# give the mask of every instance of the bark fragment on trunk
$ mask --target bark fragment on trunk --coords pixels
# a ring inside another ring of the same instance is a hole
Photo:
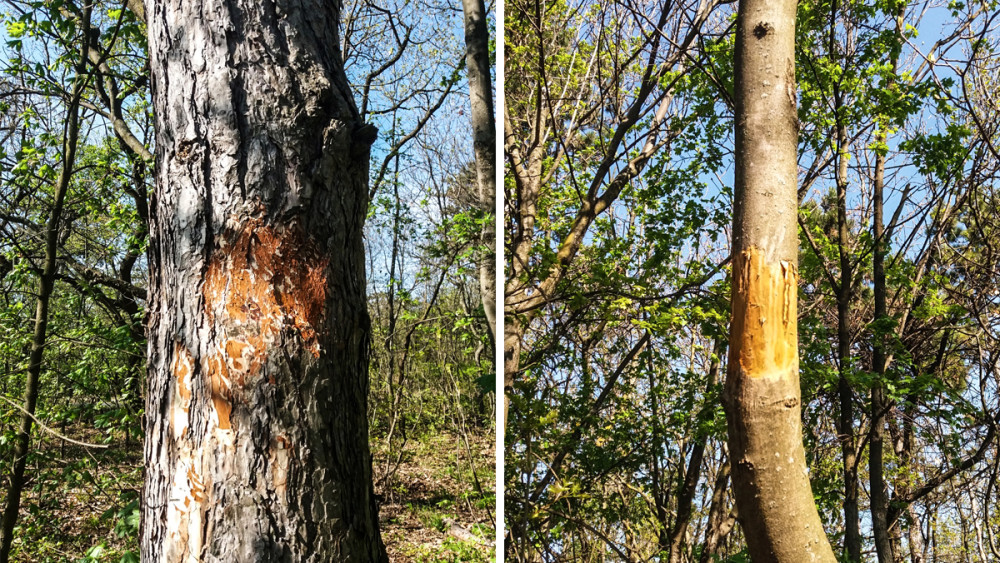
[[[797,133],[794,55],[796,1],[748,0],[739,3],[736,50],[736,146],[732,318],[726,388],[726,406],[733,489],[752,560],[756,563],[774,563],[835,562],[813,499],[802,442],[797,341]]]
[[[143,562],[276,561],[286,562],[387,561],[379,535],[372,483],[366,412],[369,323],[366,301],[362,228],[367,209],[368,155],[376,131],[360,119],[344,75],[337,29],[340,3],[314,0],[180,2],[147,2],[157,137],[156,193],[151,205],[149,379],[145,448],[146,468],[141,543]]]

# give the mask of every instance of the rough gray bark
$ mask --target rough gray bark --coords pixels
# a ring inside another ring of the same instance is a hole
[[[495,145],[496,128],[488,46],[489,41],[484,0],[463,0],[467,66],[473,130],[473,137],[480,205],[484,217],[480,243],[486,249],[480,257],[479,272],[480,292],[491,340],[495,340],[496,328],[496,309],[495,232],[496,154]]]
[[[76,69],[77,73],[67,108],[67,118],[62,148],[63,156],[62,168],[55,187],[53,204],[45,230],[45,255],[41,273],[39,277],[34,329],[29,356],[23,403],[23,411],[15,444],[13,466],[3,514],[0,524],[0,563],[8,563],[24,485],[27,459],[30,447],[30,437],[40,386],[40,377],[47,337],[48,309],[57,273],[58,244],[60,227],[65,200],[73,172],[79,132],[79,107],[87,79],[86,69],[89,47],[88,41],[81,41],[81,57]],[[79,25],[84,37],[90,32],[91,7],[87,4],[83,9]]]
[[[836,562],[812,496],[802,442],[797,340],[797,123],[794,54],[796,0],[745,0],[739,4],[736,35],[735,94],[736,145],[732,318],[726,393],[726,407],[734,494],[752,560],[756,563]]]
[[[368,157],[376,131],[360,119],[344,74],[338,31],[340,1],[302,0],[216,0],[196,2],[146,0],[156,122],[156,191],[151,203],[149,371],[141,545],[143,562],[273,562],[388,561],[379,534],[372,484],[366,413],[369,334],[362,229],[367,207]]]

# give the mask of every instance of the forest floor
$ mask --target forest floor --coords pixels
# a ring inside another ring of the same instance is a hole
[[[386,544],[390,561],[403,563],[458,562],[484,562],[494,560],[495,484],[495,448],[492,434],[468,436],[468,445],[460,435],[443,433],[428,436],[415,443],[407,444],[398,467],[386,485],[380,486],[377,492],[382,499],[380,514],[383,540]],[[386,452],[375,449],[375,479],[385,474]]]
[[[142,447],[135,439],[127,446],[121,440],[104,449],[84,448],[44,435],[28,468],[29,481],[25,490],[11,560],[20,563],[137,563],[138,501],[142,483]],[[392,563],[457,562],[493,561],[495,459],[492,435],[470,436],[467,448],[462,436],[440,432],[406,445],[397,468],[379,489],[381,532]],[[89,443],[100,443],[103,433],[92,429],[59,429],[69,437]],[[384,475],[386,459],[375,445],[375,475]]]

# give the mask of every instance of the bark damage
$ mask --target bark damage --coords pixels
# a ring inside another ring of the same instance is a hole
[[[246,375],[255,375],[269,345],[277,342],[280,336],[290,332],[299,335],[306,349],[315,357],[319,357],[321,349],[315,329],[321,325],[327,292],[327,270],[330,259],[322,254],[297,223],[273,227],[254,217],[225,235],[210,259],[203,288],[207,315],[214,326],[227,332],[227,349],[219,351],[229,360],[229,366]]]
[[[351,95],[340,50],[340,0],[280,0],[262,3],[249,0],[146,0],[153,101],[156,108],[156,187],[150,208],[149,375],[141,539],[141,560],[151,563],[386,561],[372,485],[367,420],[369,321],[366,305],[363,230],[367,209],[369,151],[376,129],[364,123]]]
[[[316,359],[320,356],[321,349],[316,329],[321,325],[327,293],[327,273],[329,259],[323,256],[297,223],[274,227],[267,225],[259,218],[252,218],[225,234],[209,261],[203,291],[207,316],[220,344],[208,358],[205,374],[209,378],[219,429],[230,429],[233,396],[236,389],[255,383],[271,347],[292,345],[290,336],[298,336],[298,343]]]
[[[798,130],[794,78],[796,1],[792,0],[742,0],[738,7],[735,61],[735,145],[732,318],[725,395],[733,491],[751,560],[757,563],[835,563],[811,490],[802,437],[797,341],[797,162]]]
[[[233,454],[238,430],[233,417],[234,404],[250,409],[247,398],[256,384],[275,385],[274,370],[264,370],[270,353],[297,348],[318,359],[322,350],[317,330],[321,330],[327,293],[329,259],[322,254],[297,223],[272,227],[260,218],[251,218],[226,231],[208,262],[202,293],[213,342],[199,362],[185,346],[176,342],[170,369],[173,376],[173,399],[170,403],[169,424],[176,456],[167,515],[174,561],[197,561],[210,539],[210,522],[212,476],[226,475],[223,461]],[[286,490],[292,444],[289,437],[278,432],[269,442],[267,480],[280,502],[287,501]],[[194,388],[209,395],[213,415],[209,424],[198,425],[190,412]],[[192,425],[202,430],[195,435],[191,431]],[[261,379],[266,371],[267,381]]]
[[[732,304],[732,334],[735,339],[732,348],[741,371],[746,377],[755,378],[767,377],[784,379],[796,377],[798,368],[797,339],[797,285],[798,277],[795,265],[783,260],[771,261],[754,245],[736,256],[733,267],[734,281]]]

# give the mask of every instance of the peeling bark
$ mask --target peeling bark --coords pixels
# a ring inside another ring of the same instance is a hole
[[[367,208],[368,155],[376,131],[361,120],[348,87],[339,50],[338,20],[341,3],[310,0],[181,2],[146,2],[156,118],[156,191],[151,202],[149,374],[141,544],[143,562],[269,562],[388,561],[379,534],[372,484],[367,422],[369,320],[366,305],[362,228]]]
[[[733,489],[752,561],[789,563],[836,562],[813,500],[802,441],[797,341],[797,123],[795,90],[794,49],[796,1],[740,1],[737,23],[736,56],[736,146],[732,318],[726,388],[726,405]]]

